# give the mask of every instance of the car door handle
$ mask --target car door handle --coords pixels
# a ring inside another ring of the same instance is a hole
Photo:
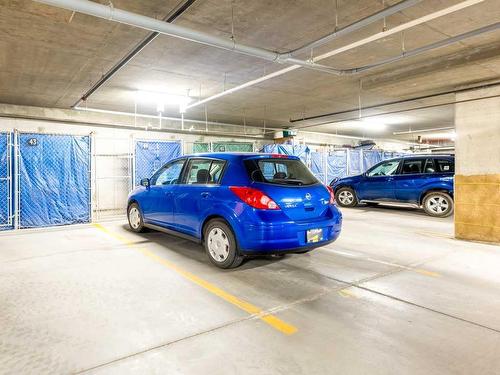
[[[201,195],[202,198],[206,198],[205,199],[210,197],[212,195],[208,192],[202,192]]]

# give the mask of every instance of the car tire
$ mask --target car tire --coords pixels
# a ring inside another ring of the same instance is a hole
[[[139,206],[137,203],[133,203],[128,207],[127,211],[127,215],[129,226],[131,230],[137,233],[141,233],[146,231],[146,228],[144,227],[144,223],[141,211]]]
[[[213,219],[206,224],[204,230],[204,244],[205,250],[210,261],[219,268],[226,269],[238,267],[242,263],[244,258],[239,254],[235,237],[233,231],[225,221],[218,219]]]
[[[335,199],[338,205],[342,207],[354,207],[358,204],[358,200],[357,199],[356,194],[352,188],[348,187],[342,187],[335,191]]]
[[[452,198],[449,194],[442,192],[430,192],[424,197],[423,202],[423,206],[424,210],[429,216],[438,217],[448,217],[453,213],[454,209],[454,203]]]

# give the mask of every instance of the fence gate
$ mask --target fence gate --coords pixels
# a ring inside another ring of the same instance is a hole
[[[18,140],[19,170],[18,185],[19,227],[24,228],[41,227],[68,224],[85,223],[90,221],[91,206],[90,161],[90,136],[80,136],[28,133],[20,133]]]
[[[142,140],[140,141],[136,141],[135,150],[135,156],[134,171],[135,175],[134,180],[136,186],[140,184],[140,180],[144,178],[149,178],[163,165],[170,160],[182,155],[182,146],[180,141],[154,141]]]
[[[12,172],[12,135],[9,133],[0,133],[0,230],[9,228],[13,226],[12,217],[13,219],[12,210],[12,178],[11,180]]]
[[[93,153],[94,157],[94,205],[95,219],[99,220],[116,216],[123,215],[126,213],[127,200],[128,193],[133,189],[132,170],[132,156],[131,143],[130,139],[94,137],[94,149]]]

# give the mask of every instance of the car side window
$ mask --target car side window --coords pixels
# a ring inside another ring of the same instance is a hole
[[[399,165],[399,160],[391,160],[393,161],[384,162],[367,172],[367,176],[373,177],[378,176],[385,176],[394,175],[396,172]]]
[[[225,163],[225,162],[221,160],[205,159],[192,159],[189,163],[186,179],[186,184],[218,184],[220,180]]]
[[[423,169],[424,159],[407,159],[409,160],[404,160],[403,163],[401,174],[421,174]]]
[[[438,173],[450,173],[454,172],[454,163],[452,160],[444,159],[436,159],[436,168]]]
[[[427,174],[431,174],[436,172],[436,169],[434,164],[434,160],[432,159],[426,159],[425,165],[424,167],[424,171],[423,173]]]
[[[152,179],[151,184],[156,186],[165,185],[178,184],[180,175],[185,162],[185,160],[180,160],[166,165],[155,174]]]

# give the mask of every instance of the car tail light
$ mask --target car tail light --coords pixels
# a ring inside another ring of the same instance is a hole
[[[333,204],[337,203],[335,201],[335,195],[334,191],[332,187],[327,185],[326,187],[330,195],[330,196],[329,204]]]
[[[280,208],[272,199],[262,192],[260,190],[248,187],[236,186],[230,186],[229,189],[244,202],[253,207],[259,209],[279,210]]]

